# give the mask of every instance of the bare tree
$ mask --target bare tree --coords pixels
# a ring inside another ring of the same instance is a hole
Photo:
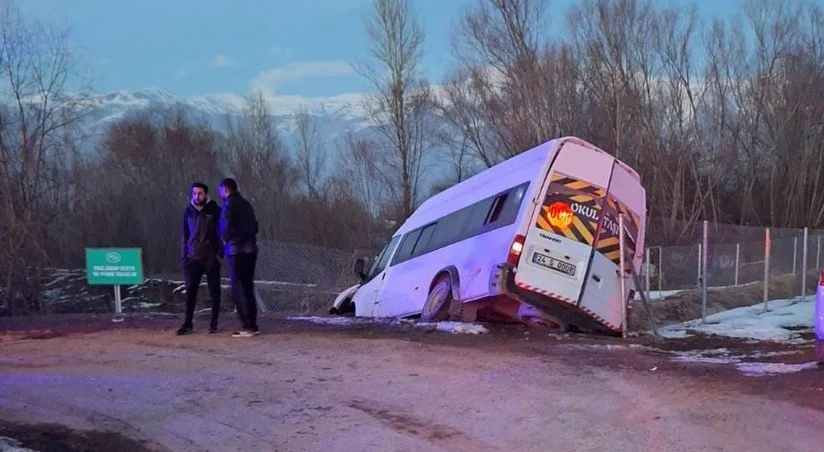
[[[249,98],[242,118],[230,121],[226,125],[226,144],[225,165],[229,174],[236,178],[241,189],[256,206],[260,218],[266,218],[262,221],[261,233],[263,237],[283,237],[295,236],[293,229],[286,226],[290,213],[290,202],[295,192],[294,187],[298,179],[298,174],[288,156],[281,136],[276,127],[275,119],[265,98],[259,94]]]
[[[14,311],[13,300],[17,294],[35,304],[39,304],[40,274],[49,257],[49,231],[61,216],[59,198],[54,192],[71,189],[63,176],[73,148],[70,144],[72,137],[68,132],[79,122],[78,104],[83,101],[80,93],[71,97],[65,96],[70,88],[82,88],[73,72],[78,66],[69,49],[68,36],[65,30],[45,24],[25,20],[12,3],[8,2],[0,13],[0,130],[0,245],[0,262],[6,310]]]
[[[426,158],[431,146],[427,132],[431,118],[431,91],[421,74],[420,63],[424,40],[424,30],[414,17],[407,0],[373,0],[374,13],[366,26],[367,36],[370,42],[370,59],[360,64],[357,69],[375,87],[376,93],[367,97],[367,107],[382,140],[380,145],[387,150],[383,160],[386,171],[391,174],[395,182],[389,187],[398,191],[395,195],[398,205],[398,216],[405,219],[416,207],[421,177]]]
[[[296,123],[298,135],[297,152],[297,161],[303,183],[308,193],[311,198],[319,198],[324,188],[325,174],[325,165],[327,158],[322,147],[321,136],[315,122],[305,107],[302,107],[296,117]]]

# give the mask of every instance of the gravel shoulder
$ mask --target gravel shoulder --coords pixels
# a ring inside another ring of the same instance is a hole
[[[202,320],[193,335],[178,337],[172,333],[180,320],[175,316],[135,315],[116,325],[106,316],[66,316],[0,319],[0,437],[14,431],[27,448],[48,450],[31,432],[62,432],[55,427],[34,426],[43,423],[65,425],[64,436],[98,437],[124,442],[116,450],[220,450],[327,451],[334,450],[394,451],[429,450],[459,451],[548,450],[560,443],[575,450],[819,450],[824,437],[824,369],[750,378],[731,366],[673,361],[673,351],[718,349],[792,352],[767,358],[790,364],[813,360],[809,347],[747,343],[709,338],[669,341],[550,335],[517,327],[496,327],[486,336],[455,335],[418,328],[380,325],[324,326],[273,318],[261,319],[262,335],[249,340],[207,334]],[[63,450],[102,450],[92,444]],[[234,318],[227,318],[224,327],[234,326]]]

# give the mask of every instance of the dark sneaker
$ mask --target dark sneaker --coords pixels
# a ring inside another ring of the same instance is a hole
[[[209,331],[210,334],[214,334],[217,333],[221,331],[219,327],[217,326],[210,326]]]
[[[191,326],[183,325],[175,332],[178,336],[187,334],[193,331],[193,327]]]

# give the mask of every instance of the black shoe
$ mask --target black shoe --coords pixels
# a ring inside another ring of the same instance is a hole
[[[218,326],[214,325],[215,326],[210,326],[209,331],[210,334],[214,334],[220,332],[220,328]]]
[[[178,336],[187,334],[193,331],[193,327],[191,326],[183,325],[175,332]]]

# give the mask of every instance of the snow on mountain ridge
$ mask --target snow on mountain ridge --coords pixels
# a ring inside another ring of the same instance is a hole
[[[246,101],[243,96],[232,93],[218,93],[188,97],[180,96],[161,88],[146,88],[144,89],[125,90],[90,96],[84,103],[90,107],[108,110],[128,110],[148,108],[153,106],[170,107],[176,105],[182,105],[210,115],[241,115]],[[334,116],[339,120],[363,120],[367,114],[363,104],[363,93],[350,93],[327,97],[306,97],[294,95],[277,96],[266,99],[274,116],[295,116],[303,106],[308,113],[314,116]],[[108,114],[105,119],[116,119]]]

